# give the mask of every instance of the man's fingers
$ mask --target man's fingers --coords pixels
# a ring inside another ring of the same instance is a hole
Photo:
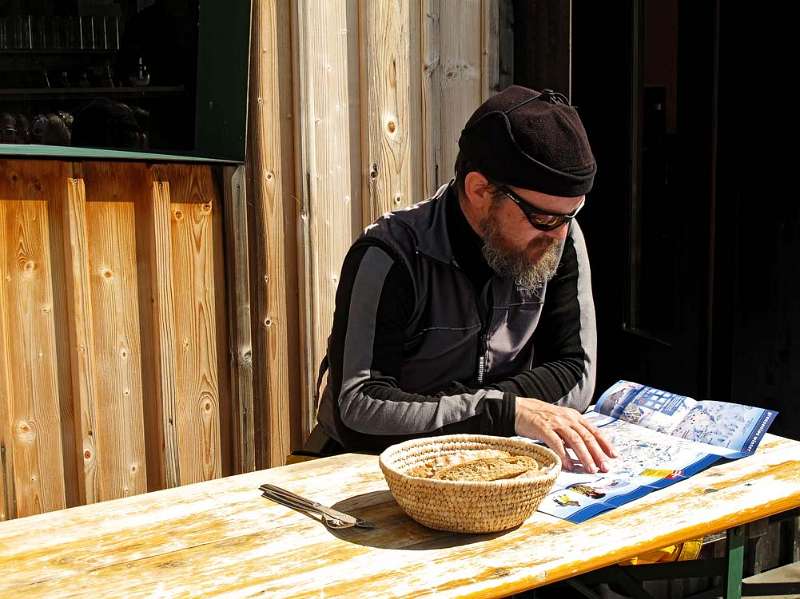
[[[574,451],[586,472],[593,473],[597,472],[597,466],[593,457],[580,433],[573,428],[566,428],[561,432],[561,436],[566,444]]]
[[[596,436],[595,436],[590,428],[584,426],[579,432],[588,450],[591,454],[595,464],[599,467],[600,471],[605,472],[609,472],[608,460],[607,462],[608,455],[601,447]]]
[[[605,454],[610,457],[614,458],[618,457],[618,453],[610,441],[602,432],[598,427],[586,420],[582,419],[584,425],[594,436]]]
[[[562,464],[562,468],[569,470],[573,470],[574,464],[567,454],[564,443],[559,435],[552,430],[545,430],[541,436],[545,438],[540,439],[546,443],[548,447],[554,451],[560,457]]]

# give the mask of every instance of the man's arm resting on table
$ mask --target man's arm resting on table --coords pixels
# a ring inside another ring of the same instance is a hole
[[[337,401],[343,424],[367,438],[383,436],[402,437],[459,432],[470,432],[508,436],[516,433],[543,440],[560,454],[566,467],[571,467],[571,462],[564,449],[565,445],[573,448],[583,464],[591,470],[595,461],[605,470],[595,437],[600,433],[573,410],[521,397],[496,389],[469,389],[457,383],[434,395],[408,393],[399,388],[397,381],[401,361],[404,330],[413,307],[412,288],[409,273],[382,248],[370,245],[359,245],[346,258],[337,295],[337,306],[329,348],[331,393]]]

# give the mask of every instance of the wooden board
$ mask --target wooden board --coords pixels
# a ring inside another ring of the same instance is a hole
[[[498,0],[473,0],[458,2],[443,0],[422,0],[422,121],[423,125],[422,138],[424,164],[425,198],[431,195],[454,175],[454,165],[458,152],[458,140],[462,129],[472,113],[484,99],[496,92],[499,85]]]
[[[95,354],[94,329],[92,318],[86,212],[86,194],[83,180],[72,178],[67,182],[67,201],[63,203],[64,242],[64,267],[68,292],[69,350],[64,356],[71,366],[75,411],[78,417],[75,423],[74,445],[66,447],[66,451],[74,452],[81,457],[82,468],[78,475],[78,485],[81,503],[93,503],[101,499],[98,459],[99,446],[96,442],[95,432],[98,428],[96,409],[98,402],[96,385],[97,363]]]
[[[116,594],[127,596],[210,594],[262,595],[272,597],[396,596],[489,597],[504,596],[609,565],[642,552],[753,521],[800,505],[800,443],[768,435],[755,456],[723,464],[577,526],[537,512],[517,529],[489,535],[460,535],[426,529],[403,514],[389,493],[374,456],[349,454],[177,488],[90,507],[82,507],[0,524],[0,594],[25,597]],[[309,517],[261,498],[257,486],[269,481],[316,500],[369,519],[377,529],[330,531]]]
[[[249,238],[245,166],[224,168],[224,186],[227,275],[227,286],[231,291],[232,297],[229,303],[230,343],[232,348],[231,357],[231,388],[233,397],[232,408],[234,454],[233,459],[235,472],[250,472],[256,470],[253,371],[253,350],[251,325],[250,274]]]
[[[441,56],[442,67],[440,100],[441,104],[441,125],[442,171],[439,184],[446,183],[452,175],[458,148],[457,144],[460,133],[472,112],[479,106],[482,100],[482,11],[481,0],[470,0],[458,2],[443,2],[441,8]]]
[[[174,394],[167,395],[174,405],[164,405],[163,423],[166,438],[175,435],[174,446],[167,445],[165,458],[167,465],[167,486],[203,481],[221,476],[220,413],[220,382],[216,301],[217,288],[215,280],[214,243],[212,212],[218,199],[209,167],[161,166],[155,169],[155,179],[165,182],[154,196],[154,226],[157,232],[155,286],[162,307],[158,318],[160,349],[164,356],[174,354],[174,376],[165,362],[161,376],[174,378]],[[170,383],[165,377],[162,388],[167,388]]]
[[[255,374],[255,419],[256,463],[258,467],[283,464],[292,444],[291,421],[300,422],[299,379],[297,336],[296,272],[297,268],[295,227],[298,204],[295,188],[294,154],[292,45],[290,8],[287,2],[269,1],[254,3],[252,23],[250,105],[248,140],[248,194],[252,198],[254,234],[250,239],[255,260],[253,279],[256,308],[253,312],[253,333],[257,359]]]
[[[301,240],[302,258],[302,300],[305,304],[303,336],[307,392],[304,398],[304,432],[309,432],[315,416],[312,399],[319,364],[326,352],[335,306],[335,298],[342,262],[352,242],[362,230],[360,163],[360,137],[357,2],[353,0],[317,1],[298,4],[298,57],[301,159],[300,169],[304,176]]]
[[[408,206],[423,199],[421,92],[420,0],[394,0],[383,2],[360,0],[359,11],[361,33],[362,89],[362,126],[365,130],[362,160],[368,173],[364,198],[363,225],[367,225],[386,212]]]
[[[22,162],[3,161],[0,176],[0,406],[0,448],[3,466],[3,494],[2,517],[24,516],[61,508],[66,504],[61,433],[61,418],[57,347],[52,279],[54,266],[51,261],[48,209],[48,202],[57,201],[65,195],[66,171],[56,163],[44,163],[35,171]]]
[[[101,501],[145,492],[147,488],[143,407],[142,352],[140,329],[135,220],[135,204],[147,198],[149,176],[145,166],[133,164],[87,163],[82,166],[86,192],[86,257],[88,261],[89,291],[95,367],[95,429],[83,431],[83,437],[93,436],[95,444],[98,483],[95,499]]]

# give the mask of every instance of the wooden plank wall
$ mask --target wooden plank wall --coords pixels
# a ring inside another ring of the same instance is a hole
[[[500,30],[501,12],[511,13],[509,0],[294,0],[292,25],[294,54],[296,187],[300,201],[295,206],[287,196],[283,201],[284,210],[294,208],[298,234],[300,365],[300,388],[285,392],[285,403],[302,402],[301,438],[305,438],[315,420],[314,395],[317,369],[326,350],[341,265],[348,247],[364,227],[387,211],[402,209],[426,198],[450,179],[457,152],[457,139],[466,120],[483,99],[501,89]]]
[[[143,164],[4,160],[0,162],[0,456],[2,460],[0,499],[3,520],[219,477],[232,471],[231,397],[228,355],[227,297],[222,260],[221,196],[209,166],[150,166]]]
[[[214,171],[209,167],[116,162],[2,161],[0,193],[0,517],[7,518],[119,497],[284,463],[291,450],[300,447],[315,421],[314,384],[330,330],[341,263],[354,237],[379,215],[423,200],[451,177],[460,129],[477,104],[500,87],[499,18],[509,0],[264,0],[253,3],[247,164]]]

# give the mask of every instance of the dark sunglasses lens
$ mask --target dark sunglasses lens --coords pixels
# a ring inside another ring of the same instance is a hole
[[[548,231],[553,230],[563,225],[568,220],[559,216],[537,216],[532,217],[529,219],[532,225],[537,229],[544,231]]]

